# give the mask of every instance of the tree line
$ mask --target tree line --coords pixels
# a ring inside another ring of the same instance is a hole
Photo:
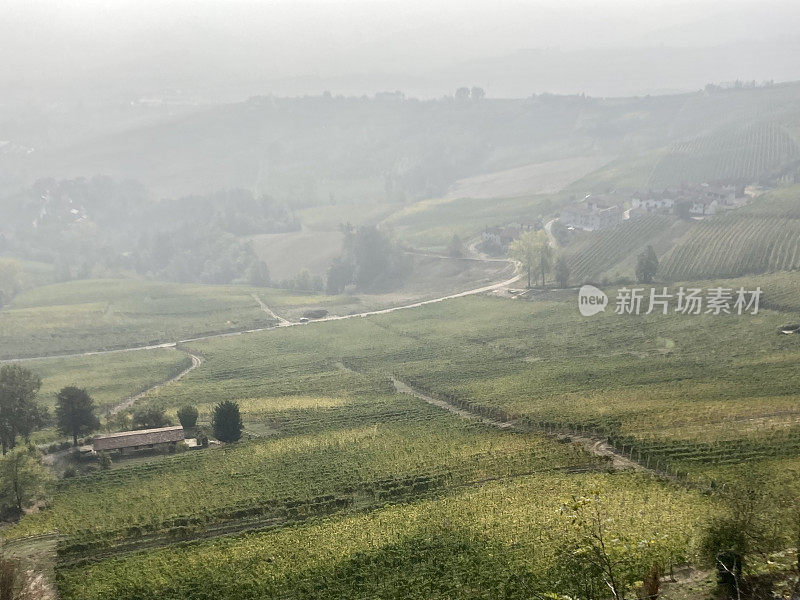
[[[568,259],[564,254],[557,253],[545,232],[531,230],[523,233],[509,245],[508,256],[518,262],[527,276],[527,287],[531,288],[538,279],[544,288],[547,279],[551,274],[560,288],[566,288],[569,284],[571,271]],[[637,281],[644,283],[652,283],[658,271],[659,265],[658,258],[652,245],[648,245],[637,257],[635,271]]]

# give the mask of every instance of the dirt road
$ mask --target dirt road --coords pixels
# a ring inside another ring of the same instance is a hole
[[[428,403],[448,411],[460,417],[480,422],[486,425],[503,429],[521,429],[521,427],[513,421],[502,421],[476,414],[441,399],[435,398],[419,391],[393,377],[392,381],[395,388],[398,392],[412,395]],[[647,469],[641,465],[616,452],[611,446],[604,441],[570,433],[569,438],[583,447],[586,451],[597,456],[610,458],[614,468],[619,470],[630,469],[643,471]],[[557,435],[556,437],[564,438],[564,435]]]

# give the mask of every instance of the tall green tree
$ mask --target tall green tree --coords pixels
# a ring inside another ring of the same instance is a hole
[[[212,427],[216,438],[224,442],[233,442],[238,441],[241,437],[243,428],[243,424],[238,403],[227,400],[221,402],[214,407],[212,418]]]
[[[190,405],[186,405],[177,410],[177,416],[182,427],[187,431],[191,431],[196,427],[199,414],[198,409],[194,406]]]
[[[41,385],[41,378],[33,372],[16,364],[0,366],[0,442],[3,454],[14,448],[18,437],[28,438],[33,431],[44,426],[47,422],[48,418],[47,410],[36,402],[36,397]]]
[[[652,245],[648,245],[644,251],[637,256],[636,277],[639,282],[646,283],[652,283],[659,267],[659,261]]]
[[[542,280],[542,286],[545,285],[546,276],[549,274],[553,266],[553,250],[547,237],[540,236],[540,240],[538,248],[539,269]]]
[[[19,513],[45,496],[46,484],[52,479],[49,473],[26,447],[17,447],[9,452],[0,459],[0,503],[6,509],[11,509]]]
[[[85,435],[96,431],[100,426],[99,420],[95,413],[95,405],[93,400],[86,390],[70,386],[61,389],[57,395],[56,416],[58,430],[65,435],[71,435],[73,439],[73,445],[77,448],[77,440],[79,435]]]
[[[566,288],[568,284],[571,271],[568,263],[566,259],[563,255],[560,255],[556,261],[555,266],[555,277],[558,282],[560,288]]]
[[[508,253],[511,258],[519,262],[527,273],[528,287],[532,287],[532,283],[541,273],[543,285],[546,273],[550,271],[552,263],[552,249],[546,236],[542,232],[526,231],[510,244]]]

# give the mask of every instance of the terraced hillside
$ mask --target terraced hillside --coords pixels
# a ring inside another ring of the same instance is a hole
[[[652,244],[658,253],[666,252],[692,225],[669,215],[649,215],[644,217],[623,222],[612,228],[596,232],[580,232],[577,239],[562,250],[570,266],[572,281],[578,284],[590,281],[613,280],[633,277],[637,255],[649,244]]]
[[[783,168],[793,164],[796,168],[800,153],[800,145],[787,128],[779,122],[772,121],[722,128],[711,134],[676,143],[656,164],[648,182],[648,188],[660,189],[695,183],[724,180],[748,183],[780,173]]]
[[[694,224],[687,234],[663,257],[659,277],[669,280],[690,279],[706,279],[800,269],[800,189],[794,187],[762,196],[746,207],[721,214]]]
[[[743,477],[742,464],[771,478],[768,494],[800,493],[796,362],[800,356],[795,336],[775,335],[793,314],[773,310],[799,282],[796,272],[729,282],[725,285],[765,286],[764,307],[758,315],[602,315],[580,318],[572,292],[559,292],[540,302],[483,297],[462,299],[374,317],[313,324],[191,344],[206,357],[200,368],[142,400],[172,410],[188,402],[197,404],[206,425],[212,405],[223,398],[241,402],[247,440],[227,447],[153,459],[62,481],[47,509],[25,517],[6,537],[60,530],[59,584],[63,598],[239,598],[278,594],[285,598],[377,596],[389,598],[418,586],[423,598],[434,592],[424,586],[438,580],[447,597],[470,597],[460,591],[474,584],[485,590],[513,590],[517,597],[561,588],[559,548],[572,548],[582,539],[562,522],[576,502],[602,502],[630,576],[639,578],[655,562],[665,566],[692,559],[688,553],[720,500],[714,491]],[[570,438],[555,439],[548,431],[606,441],[637,463],[669,478],[658,482],[649,474],[597,473],[610,467]],[[391,376],[450,405],[509,424],[496,428],[453,414],[393,388]],[[446,565],[447,579],[430,576],[436,566]],[[785,518],[785,506],[775,501],[775,520]]]

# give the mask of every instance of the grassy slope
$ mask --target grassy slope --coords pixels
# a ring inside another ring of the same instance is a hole
[[[173,341],[206,333],[268,326],[272,321],[259,307],[248,288],[157,283],[128,280],[95,280],[72,282],[34,288],[17,296],[11,305],[0,312],[0,358],[62,354]]]
[[[172,515],[222,512],[274,498],[346,493],[351,488],[382,489],[378,479],[446,472],[453,483],[473,481],[489,474],[515,475],[560,460],[581,460],[574,450],[531,435],[505,434],[467,425],[412,398],[391,393],[386,377],[391,373],[430,392],[526,418],[596,426],[639,442],[678,447],[688,442],[698,449],[692,458],[670,458],[696,478],[736,478],[741,473],[730,465],[747,460],[765,473],[782,471],[785,485],[797,486],[798,452],[757,458],[739,445],[742,440],[779,440],[775,430],[797,426],[797,381],[793,367],[800,355],[795,338],[775,334],[788,315],[765,310],[757,316],[669,316],[628,317],[606,314],[586,319],[579,317],[571,294],[536,303],[487,298],[470,298],[374,318],[329,323],[196,343],[208,360],[177,385],[160,390],[150,400],[168,408],[197,401],[206,420],[210,404],[226,397],[242,401],[247,429],[267,436],[227,449],[168,458],[147,469],[137,467],[75,480],[62,487],[50,510],[25,518],[16,533],[48,530],[111,529],[131,523],[156,524]],[[459,555],[479,556],[450,571],[461,579],[487,556],[497,557],[473,583],[492,589],[509,574],[549,568],[545,550],[554,544],[536,533],[569,497],[599,486],[606,490],[611,509],[636,520],[647,514],[655,529],[672,531],[653,551],[681,554],[695,533],[696,500],[672,488],[631,476],[537,475],[528,479],[500,482],[474,492],[448,491],[439,499],[290,527],[276,532],[205,543],[186,551],[170,549],[63,571],[65,597],[190,597],[202,587],[221,597],[291,590],[289,597],[309,597],[309,584],[333,597],[362,590],[352,577],[363,572],[362,559],[376,565],[375,575],[393,571],[383,552],[395,557],[427,555],[434,562],[454,553],[450,545],[429,548],[435,538],[456,536]],[[702,460],[702,443],[722,441],[734,463],[720,464]],[[411,523],[420,518],[444,528],[416,530],[408,537],[393,537],[388,522]],[[761,278],[781,298],[797,286],[797,277]],[[299,564],[288,549],[313,545],[318,562]],[[215,576],[195,565],[195,559],[215,564]],[[491,536],[491,549],[485,552],[477,533]],[[636,508],[636,499],[648,498],[646,513]],[[388,584],[387,591],[408,585],[405,579]],[[254,569],[260,578],[241,578]],[[361,554],[365,543],[374,554]],[[625,525],[620,535],[634,535]],[[344,531],[359,531],[357,540]],[[270,547],[268,562],[261,547]]]

